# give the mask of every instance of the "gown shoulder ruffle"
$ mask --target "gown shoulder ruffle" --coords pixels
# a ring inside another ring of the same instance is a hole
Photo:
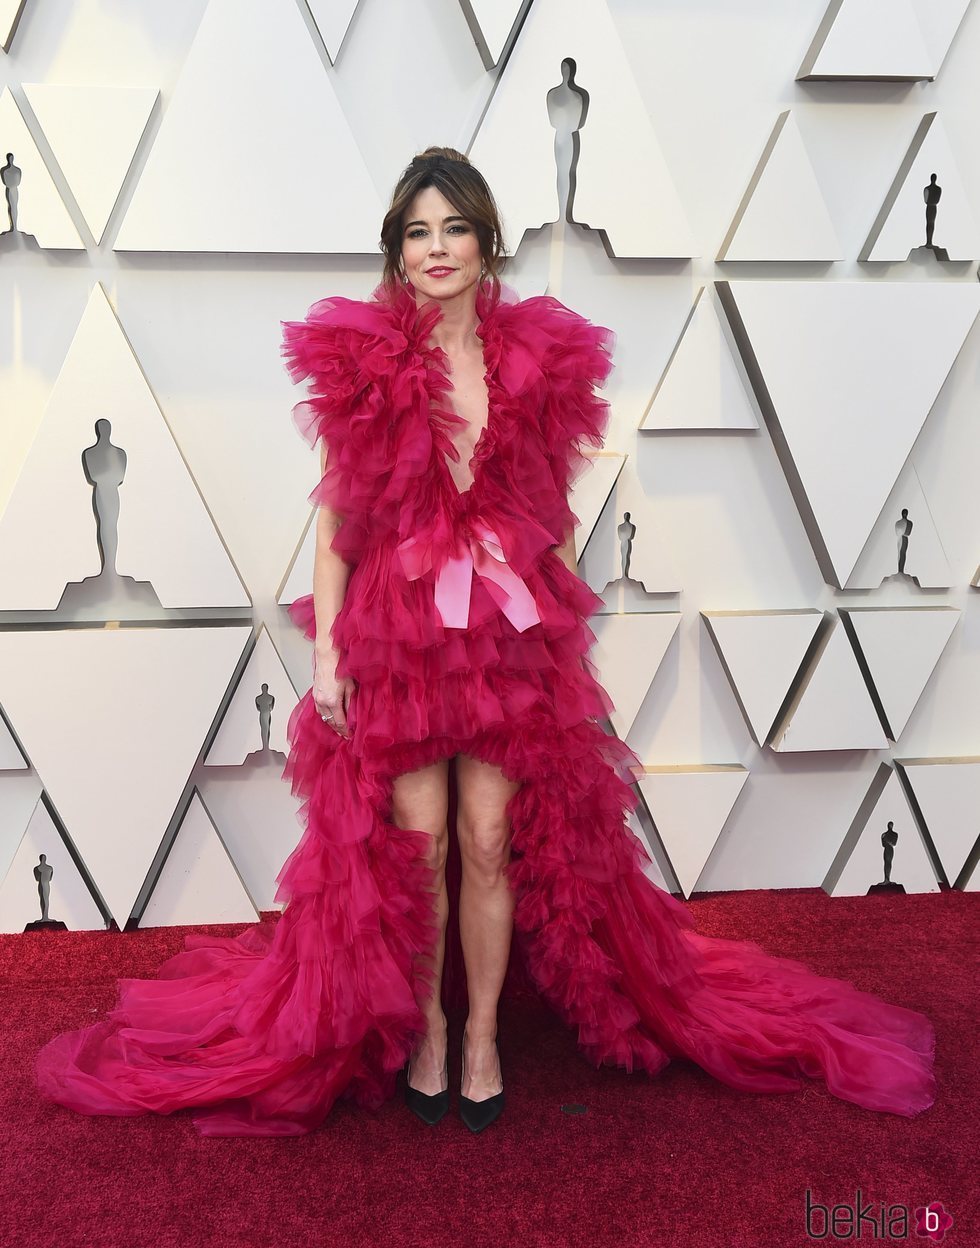
[[[327,446],[327,469],[310,498],[343,516],[331,545],[353,568],[332,632],[340,675],[354,681],[347,739],[321,722],[309,689],[291,713],[285,777],[299,798],[303,835],[276,878],[282,915],[227,939],[193,932],[151,980],[121,980],[117,1005],[102,1021],[51,1039],[37,1057],[41,1093],[79,1112],[122,1115],[192,1109],[195,1128],[210,1135],[298,1135],[319,1127],[339,1096],[379,1109],[425,1026],[421,1005],[435,987],[424,967],[435,938],[434,873],[425,865],[428,836],[391,820],[394,777],[464,749],[520,783],[509,805],[515,942],[536,991],[574,1031],[587,1060],[657,1074],[674,1058],[690,1059],[734,1090],[788,1093],[819,1077],[830,1093],[863,1107],[913,1117],[935,1101],[934,1029],[926,1016],[767,952],[754,943],[698,934],[690,908],[648,879],[646,854],[626,821],[637,805],[638,756],[600,724],[613,706],[588,655],[595,638],[587,622],[603,603],[554,553],[574,522],[566,494],[606,435],[611,407],[596,391],[611,372],[615,335],[544,295],[520,301],[509,288],[484,286],[476,298],[492,410],[471,460],[474,484],[460,494],[446,462],[457,458],[447,358],[427,341],[440,310],[403,292],[362,302],[338,296],[317,301],[301,321],[283,322],[283,360],[293,380],[310,382],[292,415],[304,438]],[[469,600],[464,626],[445,617],[447,581]],[[289,609],[308,637],[317,636],[312,594]]]
[[[379,286],[372,301],[329,296],[314,303],[303,320],[283,322],[282,356],[293,382],[309,381],[308,398],[293,406],[293,419],[301,435],[313,446],[321,439],[328,451],[328,470],[310,498],[346,516],[350,531],[339,547],[351,561],[360,556],[364,534],[355,533],[358,517],[369,516],[378,532],[397,527],[405,512],[407,483],[424,481],[435,451],[456,458],[446,433],[458,420],[437,403],[451,386],[443,351],[423,345],[440,313],[434,302],[419,313],[412,298],[386,299]],[[494,403],[499,431],[495,442],[507,441],[513,448],[514,485],[524,492],[538,519],[560,540],[578,521],[567,502],[570,488],[591,466],[585,450],[602,448],[608,430],[610,403],[594,389],[604,384],[614,369],[615,332],[569,309],[553,296],[541,295],[521,300],[504,284],[495,300],[484,291],[477,297],[485,355],[495,388]],[[426,389],[431,410],[425,420]]]

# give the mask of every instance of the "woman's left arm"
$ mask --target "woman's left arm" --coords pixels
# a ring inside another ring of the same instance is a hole
[[[555,552],[569,570],[577,575],[577,558],[576,553],[574,528],[570,528],[563,543],[554,548]]]

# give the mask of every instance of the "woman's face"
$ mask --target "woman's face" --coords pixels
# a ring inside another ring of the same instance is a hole
[[[418,193],[405,212],[402,234],[401,258],[405,273],[419,295],[442,300],[458,296],[478,283],[482,265],[481,251],[475,229],[435,187],[428,187]]]

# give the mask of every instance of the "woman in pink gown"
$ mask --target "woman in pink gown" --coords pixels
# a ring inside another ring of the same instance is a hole
[[[151,980],[120,979],[117,1006],[96,1024],[53,1038],[38,1055],[38,1080],[44,1096],[83,1113],[124,1115],[192,1109],[196,1129],[210,1135],[298,1135],[320,1127],[338,1096],[375,1110],[394,1092],[396,1075],[427,1035],[437,989],[434,954],[443,933],[429,833],[392,817],[397,778],[459,755],[486,765],[511,788],[503,811],[511,836],[504,871],[512,904],[511,927],[539,996],[573,1029],[586,1059],[656,1076],[673,1057],[689,1059],[732,1088],[761,1093],[790,1092],[819,1077],[834,1095],[869,1109],[913,1116],[934,1102],[934,1031],[928,1018],[745,942],[701,936],[686,905],[648,880],[643,849],[627,824],[640,760],[598,722],[613,708],[587,655],[595,638],[586,621],[602,603],[556,552],[578,523],[568,504],[568,488],[588,464],[582,448],[602,446],[610,407],[594,390],[609,375],[614,336],[546,295],[521,300],[498,280],[499,224],[486,183],[459,153],[431,148],[404,171],[394,204],[450,204],[466,221],[468,242],[439,225],[432,245],[399,248],[400,211],[386,217],[386,275],[367,302],[332,296],[314,304],[303,321],[284,323],[284,356],[293,379],[311,378],[309,397],[293,410],[301,432],[325,452],[325,472],[310,499],[343,518],[330,546],[352,569],[343,602],[330,627],[337,669],[301,699],[290,717],[286,777],[303,800],[304,834],[277,876],[282,915],[229,938],[193,933]],[[462,491],[450,465],[460,465],[450,360],[430,337],[444,315],[439,297],[420,298],[396,270],[408,255],[421,286],[437,287],[424,266],[441,261],[467,279],[485,366],[488,408]],[[316,640],[316,603],[310,594],[290,608],[295,622]],[[476,244],[484,270],[470,268]]]

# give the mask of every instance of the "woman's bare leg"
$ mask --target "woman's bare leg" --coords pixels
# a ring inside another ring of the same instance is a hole
[[[513,927],[513,895],[504,870],[510,858],[511,827],[504,808],[520,784],[507,780],[497,767],[460,752],[455,759],[458,795],[457,828],[462,868],[459,910],[460,934],[466,968],[469,1013],[464,1031],[464,1077],[460,1093],[475,1101],[483,1100],[501,1091],[502,1082],[495,1040],[497,1032],[497,1007],[508,963]]]
[[[426,831],[431,838],[426,862],[438,871],[437,912],[439,932],[433,958],[428,960],[434,971],[434,989],[428,1002],[422,1003],[428,1026],[427,1035],[412,1055],[409,1071],[410,1086],[430,1096],[443,1090],[447,1085],[444,1075],[447,1051],[447,1025],[441,1002],[440,992],[445,948],[445,931],[448,915],[448,896],[445,879],[445,867],[448,845],[448,759],[443,759],[422,768],[396,777],[393,784],[392,820],[398,828]]]

